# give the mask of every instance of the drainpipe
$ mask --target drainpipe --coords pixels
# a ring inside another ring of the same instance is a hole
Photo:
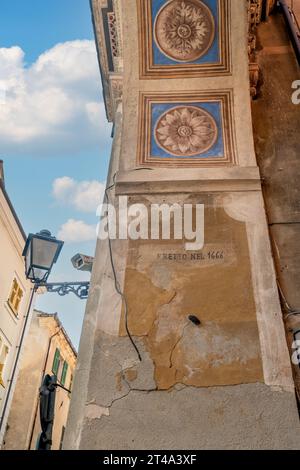
[[[42,381],[44,377],[46,370],[49,357],[50,350],[53,338],[58,335],[62,328],[61,325],[58,330],[49,338],[48,347],[46,356],[42,373]],[[30,438],[27,450],[31,450],[31,448],[33,437],[35,426],[36,421],[39,407],[39,399],[37,399],[34,417],[30,435]]]
[[[290,37],[296,56],[299,66],[300,64],[300,44],[299,31],[298,31],[294,21],[293,20],[292,14],[285,0],[279,0],[279,4],[282,10],[289,32]]]
[[[9,385],[4,404],[0,421],[0,433],[2,430],[3,424],[5,421],[5,416],[10,397],[15,377],[20,356],[25,335],[33,301],[37,288],[38,287],[34,286],[31,291],[31,295],[29,304],[25,318],[24,325],[21,336],[19,344],[17,347],[17,353],[14,364],[13,370],[9,381]],[[2,444],[0,441],[0,445]]]

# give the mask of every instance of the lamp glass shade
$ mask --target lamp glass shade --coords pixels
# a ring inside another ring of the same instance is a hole
[[[37,238],[33,238],[31,243],[32,257],[32,265],[37,266],[46,270],[51,268],[53,264],[56,254],[58,247],[56,240]]]
[[[35,282],[46,282],[54,263],[56,262],[64,242],[58,240],[54,237],[52,237],[50,232],[46,231],[43,231],[35,235],[31,234],[28,237],[23,253],[25,258],[26,274],[27,278]]]

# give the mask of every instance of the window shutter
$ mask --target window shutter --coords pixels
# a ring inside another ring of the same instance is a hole
[[[57,375],[59,366],[60,354],[60,352],[58,348],[57,347],[55,353],[52,367],[52,371],[54,375]]]
[[[66,379],[66,378],[68,367],[68,363],[65,361],[63,365],[63,368],[61,378],[61,383],[64,387]]]
[[[15,311],[18,312],[19,307],[21,300],[23,296],[23,292],[21,288],[19,288],[17,292],[17,296],[15,302]]]
[[[71,393],[72,390],[73,384],[73,374],[71,374],[70,379],[69,387],[68,387]]]
[[[13,282],[11,291],[9,297],[8,302],[15,315],[17,316],[22,297],[23,297],[23,291],[19,285],[16,279],[14,279]]]
[[[16,279],[15,280],[14,278],[13,283],[9,299],[9,302],[13,307],[14,303],[18,288],[18,285]]]

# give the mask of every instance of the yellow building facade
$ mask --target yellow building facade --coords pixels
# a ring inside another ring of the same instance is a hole
[[[6,435],[4,448],[8,450],[34,450],[39,435],[41,431],[39,415],[39,389],[45,375],[56,375],[58,384],[68,390],[57,387],[55,407],[55,414],[52,439],[52,451],[61,449],[69,408],[72,385],[77,354],[70,340],[57,315],[35,311],[24,348],[24,352],[20,366],[20,370],[10,414],[8,420],[8,427]]]

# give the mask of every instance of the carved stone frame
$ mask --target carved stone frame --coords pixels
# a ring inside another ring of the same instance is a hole
[[[196,167],[203,166],[207,167],[216,166],[232,166],[237,164],[233,111],[233,94],[231,89],[226,90],[206,91],[201,92],[197,91],[167,93],[140,93],[139,112],[139,138],[137,156],[137,165],[141,166],[166,167],[180,168],[181,167]],[[151,104],[173,103],[178,103],[213,102],[221,102],[221,112],[224,149],[224,155],[221,157],[212,157],[204,158],[198,157],[176,158],[171,158],[155,157],[151,156]]]
[[[219,43],[220,57],[218,63],[203,63],[199,64],[191,63],[180,63],[172,65],[160,65],[154,64],[152,48],[153,40],[151,2],[150,0],[137,0],[139,32],[139,50],[140,72],[140,78],[143,79],[154,78],[154,79],[182,77],[186,76],[191,77],[222,75],[230,75],[231,71],[231,66],[230,49],[229,45],[230,41],[230,4],[229,0],[218,0],[219,10]]]

